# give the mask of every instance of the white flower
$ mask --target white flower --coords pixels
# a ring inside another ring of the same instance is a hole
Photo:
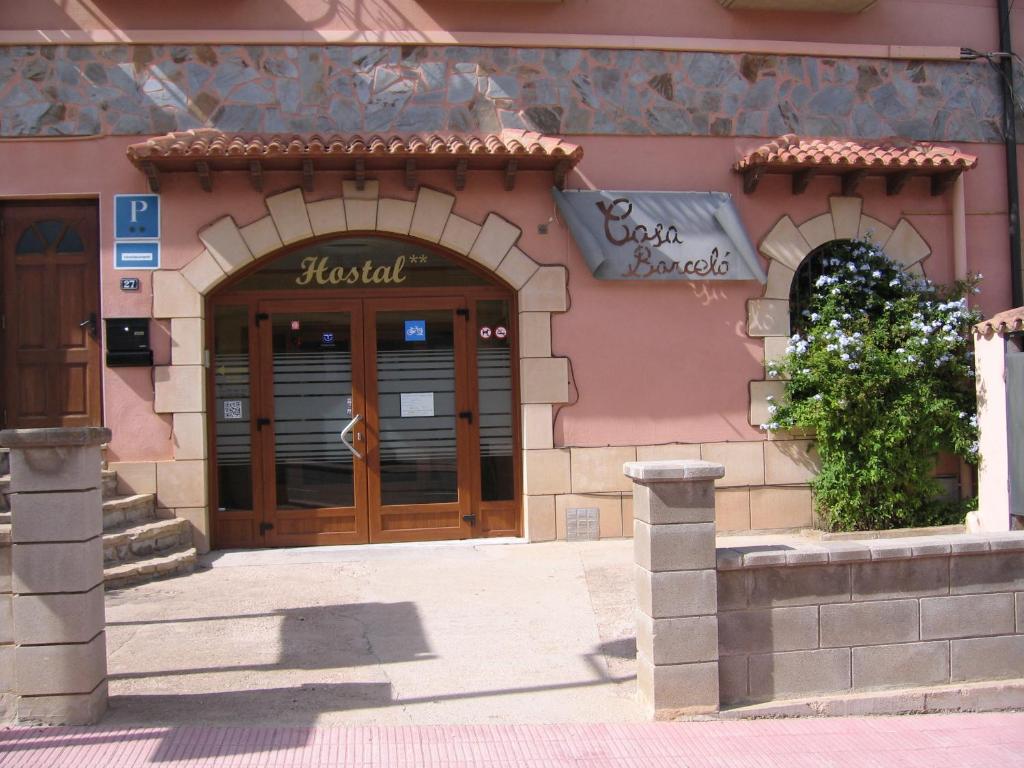
[[[848,368],[851,370],[858,370],[860,366],[859,365],[858,363],[849,363]]]

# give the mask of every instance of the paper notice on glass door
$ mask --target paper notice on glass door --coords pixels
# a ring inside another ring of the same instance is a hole
[[[434,416],[434,393],[429,392],[425,393],[401,393],[401,417],[430,417]]]

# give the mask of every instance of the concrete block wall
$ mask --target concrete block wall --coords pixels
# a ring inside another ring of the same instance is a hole
[[[986,536],[941,536],[817,545],[805,547],[756,547],[718,550],[718,621],[720,691],[722,706],[807,696],[1024,677],[1024,535],[1011,533]]]

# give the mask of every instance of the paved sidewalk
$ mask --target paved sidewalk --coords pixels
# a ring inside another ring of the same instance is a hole
[[[0,766],[7,768],[100,768],[134,768],[144,766],[207,768],[281,768],[390,767],[592,768],[774,768],[884,768],[1016,768],[1024,765],[1024,714],[995,713],[899,717],[742,721],[716,721],[618,725],[366,726],[346,728],[215,728],[199,727],[120,729],[98,727],[7,730],[0,732]]]
[[[211,567],[188,577],[157,582],[106,594],[110,709],[102,724],[110,727],[191,726],[329,726],[641,722],[645,719],[635,700],[635,634],[632,545],[628,539],[567,545],[563,542],[528,546],[472,543],[329,548],[218,553],[205,560]]]

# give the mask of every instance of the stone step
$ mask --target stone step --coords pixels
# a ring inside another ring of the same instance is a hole
[[[104,562],[106,566],[110,566],[152,556],[159,556],[166,552],[177,549],[184,545],[191,546],[191,530],[187,520],[178,518],[154,520],[140,524],[129,525],[113,531],[105,532],[103,536]]]
[[[159,556],[127,561],[104,569],[105,587],[109,590],[122,588],[162,578],[191,573],[196,565],[196,548],[183,546],[178,549],[164,553]]]
[[[136,494],[105,499],[103,505],[103,528],[105,532],[140,523],[151,521],[157,518],[155,510],[155,494]]]
[[[118,495],[117,486],[117,476],[115,470],[101,469],[101,479],[102,497],[105,499],[113,498]],[[0,478],[0,511],[4,512],[9,510],[9,506],[7,496],[9,492],[10,478],[10,474],[3,474]]]
[[[155,508],[155,496],[151,494],[136,494],[138,495],[123,496],[104,500],[103,507],[103,531],[118,529],[127,525],[140,523],[158,518]],[[0,512],[0,525],[11,524],[11,512],[6,509]]]

